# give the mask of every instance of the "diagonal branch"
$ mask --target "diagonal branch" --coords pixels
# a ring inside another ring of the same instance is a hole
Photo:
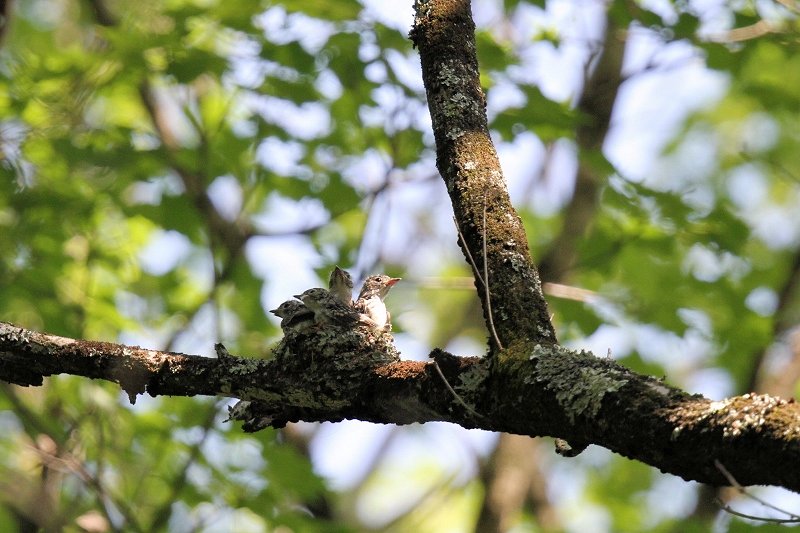
[[[539,278],[529,253],[526,235],[521,220],[511,204],[496,151],[489,135],[485,106],[485,98],[480,83],[474,36],[474,25],[468,0],[432,0],[415,4],[416,17],[410,36],[420,53],[423,79],[428,99],[437,149],[437,166],[449,193],[454,212],[464,236],[460,243],[466,257],[482,258],[484,238],[486,243],[486,261],[492,281],[488,291],[479,291],[486,322],[490,324],[490,313],[498,336],[504,346],[512,346],[516,341],[552,344],[557,341],[542,292]],[[489,340],[494,354],[499,347],[494,339]],[[486,228],[482,223],[484,202],[486,202]],[[489,278],[484,271],[483,279]]]
[[[578,245],[585,236],[597,209],[601,187],[606,177],[590,164],[588,155],[600,152],[608,131],[619,88],[622,82],[622,69],[626,35],[611,13],[611,6],[607,4],[605,36],[602,47],[591,54],[592,61],[587,60],[587,73],[584,86],[577,105],[583,119],[577,126],[576,142],[579,152],[579,164],[572,199],[564,210],[562,230],[541,256],[538,266],[545,293],[552,297],[554,282],[567,282],[578,256]],[[502,434],[486,468],[482,470],[486,492],[478,522],[478,531],[508,530],[525,505],[532,508],[539,524],[545,530],[556,530],[558,522],[547,495],[546,481],[541,470],[539,459],[544,452],[541,441],[522,438],[516,435]],[[590,75],[588,68],[591,62],[595,63]]]

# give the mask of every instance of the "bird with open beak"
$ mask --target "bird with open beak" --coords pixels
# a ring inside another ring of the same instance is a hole
[[[332,296],[345,305],[352,306],[352,299],[353,283],[351,275],[346,271],[337,266],[336,265],[329,278],[329,290]]]
[[[384,274],[379,275],[373,275],[366,278],[354,306],[359,312],[365,314],[371,321],[375,323],[377,330],[391,331],[391,316],[384,302],[384,300],[390,289],[402,278],[394,278]]]

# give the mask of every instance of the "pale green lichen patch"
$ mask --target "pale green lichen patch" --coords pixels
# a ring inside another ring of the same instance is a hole
[[[587,359],[594,357],[588,352],[573,352],[561,346],[536,344],[531,351],[529,359],[536,362],[536,368],[532,375],[524,381],[528,383],[543,383],[547,389],[556,392],[556,398],[571,422],[575,421],[577,417],[585,415],[592,416],[596,415],[606,394],[620,390],[628,381],[623,375],[611,368],[587,364]]]
[[[477,364],[479,365],[474,365],[468,370],[460,375],[460,383],[457,388],[462,388],[466,390],[473,390],[485,382],[489,375],[489,370],[487,366],[483,364]]]
[[[263,365],[263,361],[255,359],[247,359],[241,358],[236,360],[236,364],[229,366],[229,374],[240,375],[249,375],[256,371],[259,367]]]
[[[486,364],[478,364],[472,366],[470,369],[460,375],[458,383],[454,385],[454,389],[461,394],[468,396],[474,396],[480,390],[483,383],[485,382],[489,375],[489,370]]]
[[[593,417],[600,409],[602,400],[607,393],[618,391],[628,381],[614,379],[608,375],[607,371],[593,368],[582,368],[580,372],[580,379],[577,383],[573,383],[571,388],[560,390],[556,396],[560,404],[565,407],[566,413],[570,420],[574,422],[575,418],[580,415],[586,413]]]

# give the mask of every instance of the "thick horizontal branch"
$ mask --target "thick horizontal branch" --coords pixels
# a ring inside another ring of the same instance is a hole
[[[27,330],[0,322],[0,379],[21,385],[40,385],[45,377],[63,373],[117,382],[133,400],[137,394],[189,396],[196,395],[228,396],[257,402],[277,426],[288,421],[337,421],[352,418],[379,423],[407,424],[415,422],[448,421],[467,427],[529,435],[561,437],[577,444],[596,444],[686,479],[720,485],[728,484],[713,462],[717,459],[742,485],[769,484],[800,491],[800,470],[786,466],[800,464],[800,409],[795,402],[751,394],[716,402],[672,388],[659,380],[635,374],[607,359],[554,346],[536,345],[530,353],[501,358],[489,374],[483,358],[454,356],[435,349],[430,362],[397,361],[394,353],[373,343],[374,352],[331,353],[323,347],[316,353],[291,353],[286,342],[273,360],[254,360],[235,357],[207,358],[108,343],[69,339]]]

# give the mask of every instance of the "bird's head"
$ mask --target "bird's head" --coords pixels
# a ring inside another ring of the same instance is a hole
[[[377,295],[382,299],[386,296],[388,292],[401,278],[394,278],[384,274],[369,276],[365,281],[360,294],[359,293],[359,298],[366,298]]]
[[[353,283],[351,275],[346,271],[337,266],[336,265],[334,269],[331,273],[329,279],[329,287],[333,288],[334,287],[343,286],[352,291],[353,287]]]

